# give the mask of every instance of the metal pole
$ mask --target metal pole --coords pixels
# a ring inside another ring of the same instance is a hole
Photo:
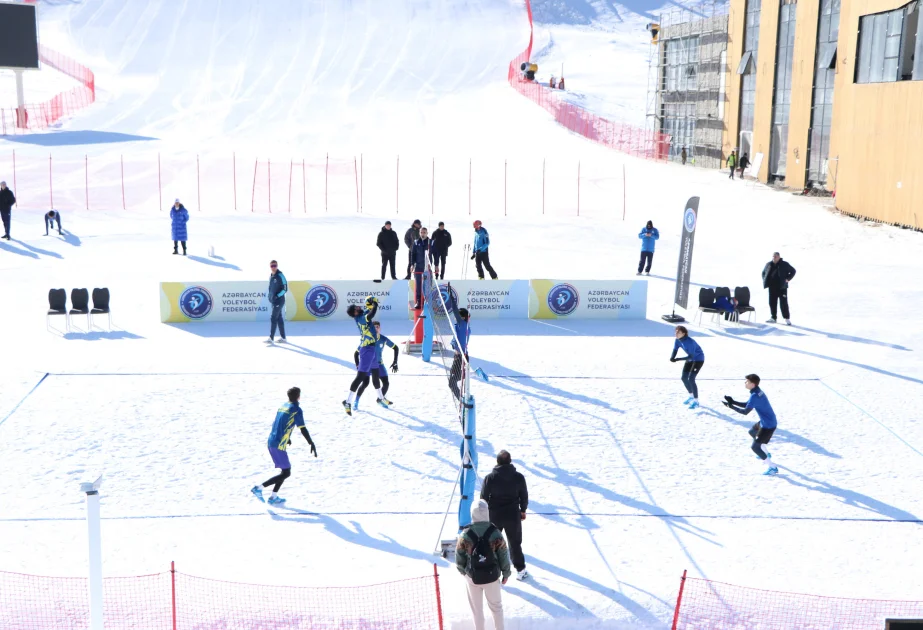
[[[171,591],[172,599],[171,603],[172,615],[172,630],[177,630],[176,611],[176,579],[175,562],[171,560]]]
[[[103,592],[100,513],[99,488],[103,477],[99,477],[94,483],[81,483],[80,488],[82,492],[86,493],[86,499],[88,542],[88,565],[89,572],[88,588],[90,620],[89,630],[103,630]]]
[[[158,153],[158,184],[159,204],[158,209],[162,208],[162,188],[161,165],[161,160],[160,153]]]
[[[123,206],[123,210],[127,209],[126,208],[125,196],[124,175],[124,162],[123,155],[120,154],[121,183],[121,187]]]
[[[328,195],[329,173],[329,153],[326,154],[325,179],[325,212],[327,212],[329,207],[328,204]]]
[[[252,191],[251,208],[251,212],[255,212],[255,187],[257,175],[258,165],[258,157],[255,161],[253,183]]]
[[[399,214],[399,154],[397,157],[396,186],[396,214]]]
[[[50,205],[50,209],[53,209],[54,206],[53,201],[53,187],[52,164],[52,156],[50,153],[49,158],[49,185]]]
[[[27,128],[26,112],[25,108],[24,97],[23,70],[14,70],[16,83],[17,105],[16,127]]]

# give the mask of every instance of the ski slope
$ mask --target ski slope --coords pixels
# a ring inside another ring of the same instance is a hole
[[[492,236],[491,260],[502,278],[635,279],[641,226],[650,218],[661,231],[648,292],[648,320],[636,323],[472,321],[471,362],[491,374],[490,383],[477,382],[480,475],[488,473],[497,450],[507,448],[528,481],[532,501],[523,544],[532,579],[503,588],[509,629],[668,628],[681,573],[747,586],[836,596],[917,599],[922,500],[916,486],[923,469],[923,432],[917,411],[923,390],[920,234],[840,217],[818,200],[799,198],[710,172],[625,158],[570,135],[505,85],[506,65],[528,38],[521,6],[504,2],[117,3],[43,2],[42,42],[84,61],[96,72],[101,101],[65,124],[64,129],[157,137],[149,143],[54,148],[117,165],[119,152],[223,149],[292,153],[323,145],[385,154],[401,148],[423,159],[433,153],[525,156],[591,164],[580,217],[563,199],[547,217],[538,213],[534,184],[515,189],[506,217],[497,202],[503,183],[492,179],[469,218],[466,204],[444,195],[430,215],[428,190],[416,190],[401,214],[371,193],[365,210],[266,215],[191,207],[189,257],[173,256],[166,211],[81,211],[79,203],[62,206],[66,235],[44,237],[40,204],[14,210],[13,241],[0,241],[0,277],[11,300],[1,316],[4,356],[0,382],[0,570],[49,575],[85,575],[85,526],[78,483],[102,471],[104,574],[131,575],[164,570],[172,559],[184,573],[251,583],[354,586],[428,574],[439,563],[448,628],[471,628],[464,586],[454,567],[432,554],[457,472],[459,434],[440,365],[403,355],[389,395],[396,406],[385,412],[366,395],[361,413],[348,420],[339,407],[354,373],[355,328],[348,322],[287,324],[290,347],[265,347],[266,324],[163,325],[159,321],[158,282],[264,279],[274,258],[290,280],[374,277],[381,261],[372,243],[385,218],[402,234],[414,217],[431,226],[443,219],[454,238],[447,277],[459,278],[472,217],[483,219]],[[757,317],[738,328],[689,325],[707,357],[699,382],[702,409],[687,411],[677,365],[668,362],[674,336],[659,316],[671,309],[684,201],[701,196],[692,278],[694,286],[750,286]],[[264,446],[274,412],[290,386],[298,385],[319,458],[295,440],[292,477],[283,488],[288,510],[258,504],[247,490],[273,473]],[[110,287],[116,330],[49,334],[42,319],[49,287]],[[749,449],[748,421],[719,405],[724,394],[744,397],[743,375],[757,372],[780,420],[770,448],[782,471],[767,479]],[[793,327],[770,326],[759,271],[777,249],[799,271],[790,288]],[[581,40],[565,21],[548,32],[589,52],[603,28]],[[383,330],[396,340],[409,334],[410,322]],[[623,222],[618,175],[627,173]],[[31,180],[24,176],[18,195],[28,199]],[[81,199],[78,181],[61,198]]]

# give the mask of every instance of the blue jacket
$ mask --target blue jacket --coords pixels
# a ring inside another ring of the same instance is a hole
[[[751,410],[755,410],[760,420],[761,427],[767,429],[775,429],[777,426],[777,419],[766,395],[758,386],[751,390],[750,396],[743,413],[746,414]]]
[[[686,356],[693,361],[704,361],[705,359],[704,353],[700,346],[687,334],[687,335],[680,339],[675,340],[673,352],[670,360],[675,359],[678,349],[682,348],[686,352]]]
[[[730,298],[723,296],[715,299],[714,308],[724,311],[728,313],[733,313],[736,309],[736,308]]]
[[[475,232],[473,248],[474,252],[482,252],[488,250],[490,243],[489,235],[486,229],[482,226],[477,230]]]
[[[189,215],[187,209],[181,204],[179,208],[171,208],[170,215],[172,226],[172,240],[177,241],[188,241],[186,224],[189,219]]]
[[[642,245],[641,252],[655,252],[655,241],[659,240],[659,230],[655,228],[650,229],[651,235],[648,235],[648,230],[646,227],[639,233],[639,237],[642,241]]]
[[[287,285],[287,281],[283,273],[279,268],[275,274],[271,274],[269,282],[269,286],[267,292],[267,296],[272,304],[284,303],[286,294],[288,289]]]
[[[425,268],[427,256],[430,248],[430,238],[423,239],[419,238],[413,242],[412,259],[415,272],[423,272]]]
[[[460,315],[457,304],[454,300],[450,300],[449,306],[455,319],[454,329],[456,337],[461,345],[461,352],[467,355],[471,329],[468,321],[464,320]],[[454,350],[459,351],[458,345],[454,338],[451,345]]]

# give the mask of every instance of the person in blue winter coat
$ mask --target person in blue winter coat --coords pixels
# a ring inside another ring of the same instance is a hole
[[[484,228],[480,220],[477,220],[472,223],[475,231],[473,247],[473,252],[471,259],[476,261],[476,267],[479,279],[484,280],[484,267],[494,281],[498,276],[490,264],[489,255],[490,238],[486,228]]]
[[[652,221],[648,220],[645,228],[640,231],[639,236],[642,242],[641,255],[638,270],[636,275],[641,275],[643,270],[649,276],[655,249],[655,243],[659,238],[659,231],[653,225]],[[646,262],[646,270],[644,268]]]
[[[189,219],[189,215],[187,210],[177,198],[170,212],[172,237],[174,245],[173,255],[178,255],[178,242],[182,244],[183,255],[186,255],[187,229],[186,225]]]
[[[286,337],[284,324],[285,296],[288,290],[286,278],[279,268],[276,259],[270,262],[271,275],[267,292],[267,296],[272,306],[270,335],[266,343],[274,344],[274,336],[278,325],[280,335],[280,343],[286,343]]]
[[[415,290],[415,304],[414,309],[419,309],[423,308],[422,294],[423,286],[423,274],[426,268],[426,262],[429,257],[431,244],[428,234],[428,229],[424,227],[420,229],[420,237],[414,241],[411,256],[411,260],[413,267]]]
[[[684,402],[691,410],[699,407],[697,386],[695,380],[704,364],[704,353],[700,346],[689,336],[688,331],[684,326],[676,326],[675,331],[676,339],[670,361],[675,362],[681,359],[685,359],[682,375],[682,381],[690,396]],[[679,359],[675,356],[681,347],[687,355]]]
[[[749,400],[745,403],[736,401],[730,396],[725,396],[724,406],[742,415],[746,415],[755,409],[760,420],[747,431],[753,439],[751,450],[768,466],[765,475],[774,475],[778,473],[778,468],[766,448],[777,426],[777,418],[765,394],[759,387],[760,379],[757,374],[750,374],[745,377],[745,386],[750,392]]]

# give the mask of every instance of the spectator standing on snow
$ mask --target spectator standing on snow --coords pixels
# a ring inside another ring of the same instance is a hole
[[[734,149],[728,157],[725,164],[729,167],[729,179],[734,179],[734,172],[737,166],[737,158],[736,149]]]
[[[738,167],[740,170],[740,178],[743,179],[744,173],[750,164],[748,153],[745,153],[741,156]]]
[[[558,83],[558,86],[557,86],[559,90],[564,90],[565,88],[565,82],[563,77],[561,77]]]
[[[685,165],[687,160],[687,152],[686,147],[682,147],[681,154],[681,159],[682,165]]]
[[[396,280],[396,273],[395,269],[396,253],[399,248],[399,240],[397,234],[393,231],[391,221],[386,221],[377,238],[377,246],[380,250],[382,263],[381,266],[381,279],[385,280],[386,266],[390,265],[391,279]]]
[[[489,260],[489,250],[490,240],[488,232],[479,219],[473,222],[475,234],[474,239],[472,259],[476,261],[476,266],[479,280],[484,280],[484,268],[485,266],[492,279],[496,280],[498,276],[492,267]]]
[[[489,507],[485,501],[480,500],[472,506],[471,513],[472,523],[458,535],[456,547],[456,568],[465,578],[469,603],[472,612],[475,630],[485,630],[485,622],[482,599],[486,598],[493,617],[495,630],[505,630],[501,584],[506,584],[511,572],[509,555],[507,545],[500,530],[489,522]]]
[[[444,228],[444,222],[440,221],[431,238],[431,258],[434,269],[434,278],[443,279],[445,274],[445,269],[448,250],[452,243],[451,234]]]
[[[762,273],[763,285],[769,292],[769,300],[771,317],[766,323],[777,323],[777,305],[781,304],[782,317],[787,325],[791,325],[787,293],[789,281],[794,278],[796,271],[789,263],[783,260],[778,252],[774,252],[772,260],[765,265]]]
[[[189,215],[187,210],[177,198],[170,212],[172,237],[174,245],[173,255],[178,255],[178,242],[182,244],[184,257],[186,253],[187,229],[186,225],[189,219]]]
[[[497,457],[497,466],[484,478],[480,497],[488,503],[490,520],[500,531],[505,533],[509,544],[512,563],[517,572],[517,580],[523,580],[528,578],[522,546],[522,523],[526,518],[526,512],[528,505],[528,492],[525,477],[513,467],[510,452],[501,449]]]
[[[642,241],[641,256],[636,276],[641,274],[646,262],[646,268],[645,273],[650,276],[650,270],[652,265],[652,261],[655,249],[655,243],[659,238],[659,231],[653,225],[652,221],[649,220],[646,225],[639,234],[639,237]]]
[[[61,220],[61,216],[59,211],[55,210],[50,210],[45,216],[46,237],[49,233],[49,227],[53,228],[55,222],[57,222],[58,232],[60,236],[62,233]]]
[[[1,237],[6,240],[10,240],[11,216],[12,206],[16,204],[16,199],[12,190],[8,188],[5,181],[0,181],[0,217],[2,217],[2,222],[5,234]]]
[[[404,241],[405,246],[408,248],[408,262],[405,280],[409,280],[411,276],[413,264],[413,251],[414,243],[419,237],[422,224],[420,220],[414,220],[411,227],[405,232]]]
[[[274,343],[274,336],[278,325],[280,335],[280,343],[286,343],[286,336],[284,326],[285,298],[288,289],[287,285],[287,281],[284,275],[278,267],[277,260],[272,260],[270,264],[271,272],[267,294],[269,300],[272,307],[271,318],[271,328],[270,335],[267,342],[271,344]]]
[[[428,232],[426,228],[420,228],[419,237],[414,243],[411,251],[414,274],[415,294],[416,303],[413,309],[419,309],[423,308],[423,298],[422,294],[423,284],[423,274],[425,270],[426,260],[430,254],[431,241],[428,237]]]

